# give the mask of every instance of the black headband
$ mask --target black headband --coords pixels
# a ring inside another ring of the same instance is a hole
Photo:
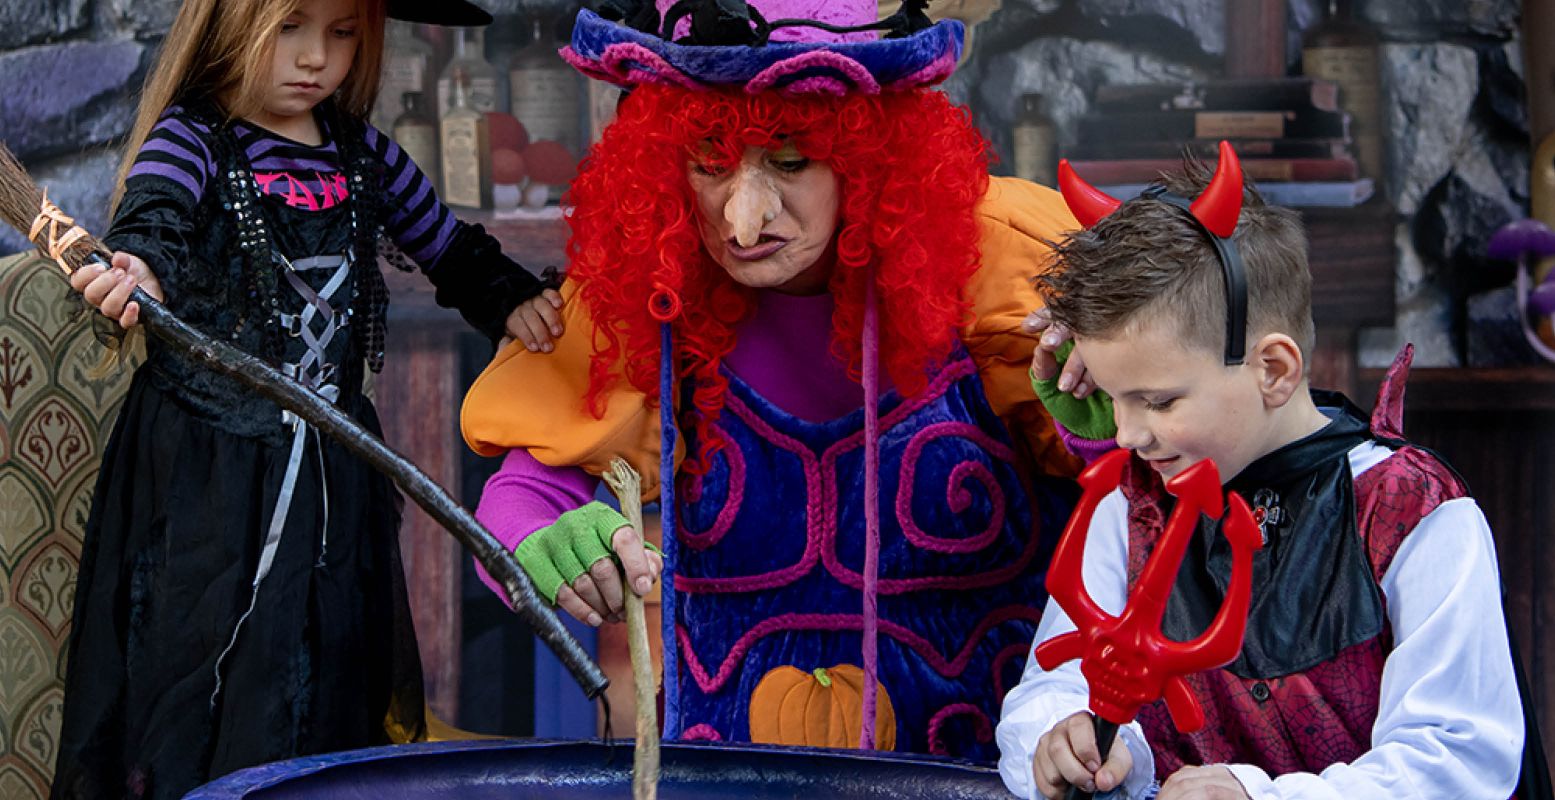
[[[1248,294],[1245,269],[1236,244],[1230,237],[1221,237],[1209,229],[1191,210],[1191,201],[1160,186],[1155,186],[1142,193],[1141,197],[1158,200],[1181,209],[1186,217],[1211,243],[1223,268],[1226,306],[1226,338],[1224,356],[1226,366],[1241,365],[1245,360]]]

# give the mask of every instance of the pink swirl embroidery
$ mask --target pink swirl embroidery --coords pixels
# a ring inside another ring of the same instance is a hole
[[[743,453],[737,443],[731,442],[719,450],[728,466],[727,494],[711,528],[704,532],[694,532],[685,519],[684,508],[679,509],[680,525],[678,533],[680,542],[695,550],[705,550],[718,544],[732,528],[734,520],[743,504],[746,475],[746,466]],[[694,485],[684,496],[693,502],[700,499],[702,488],[702,476],[696,476],[693,480]]]
[[[972,716],[975,727],[975,738],[980,743],[987,743],[993,739],[992,723],[986,714],[978,707],[969,703],[957,703],[945,706],[933,715],[928,725],[927,738],[932,755],[950,755],[949,751],[941,740],[940,729],[949,718],[955,716]]]
[[[823,515],[820,466],[816,457],[803,443],[779,432],[753,412],[745,403],[732,393],[727,396],[725,412],[735,414],[768,443],[798,457],[802,463],[806,487],[806,539],[805,552],[799,561],[787,567],[754,575],[720,578],[696,577],[678,574],[674,577],[677,590],[690,594],[746,592],[783,586],[793,582],[813,569],[819,558],[819,529]],[[721,512],[714,530],[721,539],[728,529],[718,531],[718,524],[724,520]],[[727,521],[732,525],[732,514]],[[711,532],[700,536],[711,537]]]
[[[773,63],[752,78],[744,88],[748,94],[758,94],[771,88],[777,81],[786,76],[817,67],[834,69],[851,80],[856,91],[866,94],[878,94],[881,90],[879,84],[864,66],[857,61],[842,54],[826,50],[814,50]],[[818,76],[798,80],[783,89],[790,92],[813,91],[817,89],[839,95],[846,93],[848,88],[840,78],[828,76]]]
[[[689,631],[683,625],[676,628],[681,656],[695,682],[704,694],[716,693],[726,684],[750,648],[761,639],[781,632],[802,631],[840,631],[863,630],[863,617],[858,614],[786,614],[763,620],[740,637],[720,664],[716,674],[710,674],[693,649]],[[996,609],[982,619],[953,658],[947,658],[920,634],[898,623],[882,619],[879,623],[880,632],[910,648],[941,676],[954,679],[963,673],[976,648],[995,626],[1011,620],[1027,620],[1035,624],[1040,618],[1040,610],[1029,606],[1012,605]]]
[[[716,742],[724,740],[722,735],[708,723],[699,723],[684,731],[679,739],[686,741],[705,741]]]
[[[821,460],[824,498],[822,509],[824,513],[818,533],[821,541],[820,556],[827,570],[843,584],[862,590],[862,575],[842,564],[837,555],[838,509],[837,464],[841,456],[862,446],[863,435],[861,431],[836,443],[824,453]],[[1016,560],[996,570],[968,575],[923,576],[911,578],[880,578],[877,585],[878,594],[893,595],[933,589],[969,590],[1003,583],[1022,573],[1035,557],[1040,541],[1033,530],[1026,539],[1024,548]],[[977,372],[972,359],[964,359],[946,367],[917,399],[899,406],[881,420],[881,431],[888,431],[909,416],[945,394],[952,383]],[[991,454],[1008,461],[1014,456],[1008,448],[967,423],[940,423],[946,425],[965,425],[982,437],[980,444],[992,443],[997,449]],[[911,523],[910,516],[898,520],[906,531]],[[1033,513],[1033,526],[1040,525],[1039,517]],[[910,463],[904,455],[904,466]],[[953,471],[952,480],[960,474]],[[920,539],[933,539],[925,534]]]
[[[1031,643],[1017,643],[1008,646],[1002,650],[994,657],[991,668],[995,691],[995,695],[1001,697],[1009,690],[1002,679],[1004,668],[1009,661],[1016,657],[1027,657],[1032,647]]]
[[[917,465],[928,442],[941,437],[959,437],[969,440],[994,458],[1007,463],[1013,461],[1013,452],[976,426],[966,422],[944,422],[928,426],[918,432],[909,443],[902,457],[900,484],[897,491],[896,512],[906,538],[921,549],[947,553],[968,553],[980,550],[992,543],[1002,530],[1005,516],[1005,496],[995,477],[984,464],[972,461],[959,462],[953,469],[947,485],[947,503],[953,512],[962,513],[971,505],[971,492],[963,485],[969,477],[979,480],[989,494],[992,510],[986,529],[971,537],[954,539],[936,537],[922,530],[913,518],[912,501]]]

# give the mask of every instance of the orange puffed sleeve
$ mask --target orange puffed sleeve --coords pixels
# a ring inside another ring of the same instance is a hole
[[[983,234],[980,244],[982,265],[965,290],[973,305],[974,320],[963,332],[963,341],[980,369],[986,396],[995,412],[1004,418],[1014,436],[1024,438],[1039,469],[1052,475],[1075,475],[1083,464],[1063,447],[1051,419],[1033,391],[1028,372],[1037,337],[1024,331],[1021,324],[1028,313],[1044,305],[1030,279],[1046,266],[1051,250],[1043,240],[1056,241],[1079,226],[1058,192],[1036,184],[1011,178],[992,177],[988,191],[977,211]]]
[[[539,462],[552,466],[578,466],[595,475],[601,474],[616,455],[629,461],[642,477],[644,497],[657,496],[660,452],[658,408],[621,377],[606,395],[603,418],[596,418],[585,405],[594,340],[592,320],[584,303],[576,295],[576,285],[570,280],[562,285],[564,332],[551,353],[530,352],[517,340],[501,350],[470,388],[461,411],[461,428],[466,442],[475,452],[492,457],[514,448],[526,448]]]

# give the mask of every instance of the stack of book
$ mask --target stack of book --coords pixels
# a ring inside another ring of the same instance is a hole
[[[1227,79],[1194,83],[1102,86],[1097,91],[1092,113],[1079,119],[1075,145],[1063,152],[1079,176],[1122,200],[1137,194],[1162,173],[1180,170],[1184,153],[1193,153],[1213,167],[1220,140],[1229,140],[1239,156],[1245,173],[1271,203],[1293,206],[1355,206],[1373,194],[1373,181],[1360,174],[1351,146],[1348,117],[1339,107],[1336,83],[1305,77],[1267,79]]]

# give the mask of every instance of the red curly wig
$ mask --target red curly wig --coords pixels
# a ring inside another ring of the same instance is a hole
[[[712,142],[712,159],[734,163],[746,146],[777,147],[784,136],[807,158],[828,163],[837,176],[840,195],[835,267],[829,282],[835,305],[830,350],[859,375],[865,280],[874,266],[880,304],[880,363],[898,390],[909,396],[923,390],[933,368],[947,359],[970,310],[962,289],[980,262],[975,207],[988,187],[989,148],[967,113],[937,92],[923,90],[875,95],[792,97],[647,85],[634,90],[583,163],[570,191],[569,273],[593,316],[595,346],[587,402],[594,414],[603,414],[601,400],[621,370],[632,387],[658,399],[659,319],[673,314],[678,379],[693,377],[690,401],[702,443],[717,446],[709,428],[721,409],[728,383],[717,367],[735,344],[734,328],[754,310],[754,291],[734,281],[703,248],[687,171],[695,146]]]

